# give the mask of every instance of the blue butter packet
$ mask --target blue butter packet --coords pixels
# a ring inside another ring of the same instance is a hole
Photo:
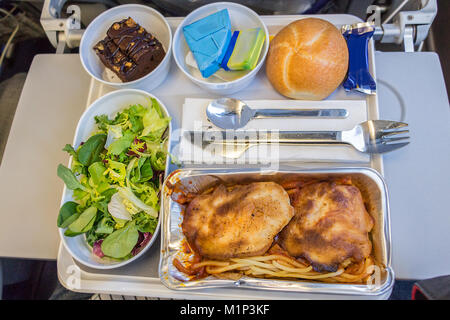
[[[343,84],[344,90],[349,91],[354,90],[368,94],[376,94],[376,84],[369,71],[368,56],[368,43],[374,32],[374,28],[372,24],[368,23],[359,23],[354,25],[346,25],[342,27],[343,36],[346,39],[349,53],[349,65],[346,79]]]
[[[230,58],[233,52],[239,33],[239,31],[234,31],[224,57],[221,63],[221,66],[224,70],[229,71],[231,71],[230,70],[227,65]]]
[[[183,33],[187,43],[194,56],[200,71],[203,77],[207,78],[217,71],[220,67],[223,59],[225,55],[231,39],[231,24],[227,8],[196,21],[189,25],[183,27]]]

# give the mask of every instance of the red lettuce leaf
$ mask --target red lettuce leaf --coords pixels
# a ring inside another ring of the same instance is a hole
[[[102,252],[101,245],[104,239],[99,239],[101,240],[97,240],[93,245],[93,253],[97,256],[101,258],[102,258],[106,255]]]
[[[132,253],[133,256],[135,256],[148,244],[152,237],[152,234],[148,232],[145,233],[139,232],[139,236],[137,244],[136,244],[131,253]]]

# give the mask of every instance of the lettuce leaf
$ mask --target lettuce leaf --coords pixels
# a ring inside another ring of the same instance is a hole
[[[132,256],[136,256],[150,241],[153,235],[148,232],[143,232],[139,231],[139,238],[137,243],[131,252]]]
[[[107,161],[107,166],[108,166],[106,170],[103,174],[108,176],[112,183],[118,183],[119,185],[124,186],[125,181],[126,177],[126,165],[120,162],[110,160]]]
[[[65,233],[65,235],[69,235],[70,234],[72,236],[87,232],[88,231],[93,227],[97,213],[97,209],[94,207],[90,207],[84,211],[77,219],[68,226],[67,233]]]
[[[99,129],[105,131],[105,133],[108,129],[108,126],[112,124],[113,124],[113,120],[110,120],[107,115],[99,115],[94,117],[96,123]]]
[[[153,153],[151,157],[151,163],[154,169],[158,171],[161,171],[165,169],[166,163],[166,153],[164,152],[158,151],[154,153]]]
[[[117,218],[122,220],[126,220],[131,221],[132,219],[131,214],[127,209],[127,208],[123,202],[122,196],[118,193],[115,193],[111,198],[111,200],[108,205],[108,210],[112,217]]]
[[[107,215],[109,216],[103,216],[103,217],[99,222],[96,227],[95,232],[101,234],[109,234],[113,232],[115,223],[111,216]]]
[[[76,158],[78,157],[76,152],[73,147],[69,144],[66,144],[64,148],[63,147],[63,151],[66,151],[68,153],[72,156]]]
[[[133,249],[137,243],[139,237],[139,233],[134,221],[130,221],[122,228],[115,231],[106,237],[101,244],[101,249],[103,253],[107,256],[114,258],[122,258],[128,255]]]
[[[110,188],[110,185],[107,179],[104,175],[105,170],[106,172],[106,167],[100,162],[95,162],[89,166],[88,171],[90,175],[90,177],[89,184],[94,188],[97,193],[101,193],[105,191]]]
[[[83,144],[81,146],[78,151],[78,160],[82,165],[88,166],[95,162],[100,161],[100,153],[104,150],[104,146],[106,142],[107,136],[104,134],[97,134],[92,136]]]
[[[95,241],[92,246],[93,248],[93,254],[101,258],[102,258],[106,255],[102,252],[101,247],[101,245],[103,241],[103,239],[101,239],[96,241]]]
[[[155,232],[158,223],[157,219],[149,215],[144,212],[139,212],[134,218],[136,222],[136,225],[139,231],[144,233],[148,232],[152,234]]]
[[[157,218],[158,216],[158,211],[153,208],[145,203],[134,194],[132,190],[128,187],[119,187],[118,189],[118,193],[125,199],[126,199],[132,203],[135,207],[145,212],[151,216]]]
[[[125,151],[130,147],[132,143],[135,138],[135,134],[134,133],[130,131],[126,131],[123,136],[112,142],[111,144],[108,148],[108,153],[115,155],[118,155]]]
[[[61,164],[59,164],[57,170],[57,175],[63,180],[66,185],[68,189],[74,190],[79,189],[87,192],[87,188],[79,182],[72,171],[68,168]]]
[[[151,101],[152,103],[143,117],[143,124],[144,128],[140,136],[149,136],[153,140],[157,140],[161,138],[171,120],[171,117],[164,117],[158,102],[152,98]]]
[[[79,214],[77,211],[78,203],[71,201],[67,201],[60,209],[59,214],[57,220],[57,226],[61,228],[65,228],[78,218]]]
[[[108,125],[107,128],[107,137],[105,145],[105,149],[106,147],[108,149],[111,144],[111,143],[120,138],[123,136],[121,126],[117,125]]]

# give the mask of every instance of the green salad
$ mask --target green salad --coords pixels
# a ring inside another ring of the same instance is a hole
[[[72,164],[70,169],[61,164],[58,166],[57,173],[68,189],[73,190],[73,201],[65,202],[60,210],[57,221],[57,226],[66,229],[64,235],[70,237],[84,234],[95,255],[101,258],[105,257],[120,260],[127,260],[141,251],[150,240],[157,226],[160,203],[160,191],[168,153],[166,149],[168,126],[171,119],[162,113],[160,105],[155,99],[151,99],[146,107],[139,104],[133,105],[117,113],[114,119],[109,119],[107,115],[95,116],[97,129],[91,137],[77,147],[68,144],[62,149],[72,155]]]

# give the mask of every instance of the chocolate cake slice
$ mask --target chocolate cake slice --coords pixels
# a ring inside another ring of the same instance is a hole
[[[155,69],[164,58],[165,52],[160,42],[143,28],[136,23],[131,17],[115,23],[108,29],[106,38],[97,44],[94,49],[104,65],[115,72],[123,82],[133,81],[149,73]]]
[[[146,74],[137,67],[136,63],[123,54],[111,39],[107,38],[98,42],[94,49],[102,62],[105,66],[111,70],[124,82],[136,80]]]

